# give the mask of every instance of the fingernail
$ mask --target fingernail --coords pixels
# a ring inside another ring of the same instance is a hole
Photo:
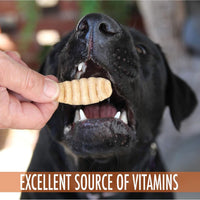
[[[59,92],[59,88],[57,83],[54,81],[48,78],[45,78],[44,89],[44,94],[49,98],[52,100],[55,100],[58,96]]]

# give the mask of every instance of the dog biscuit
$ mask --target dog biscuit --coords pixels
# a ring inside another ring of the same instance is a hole
[[[67,81],[59,83],[60,92],[57,101],[61,103],[64,103],[72,105],[85,105],[97,103],[106,99],[110,97],[112,93],[112,89],[110,81],[106,79],[102,78],[99,78],[92,77],[88,78],[82,78],[78,80]]]

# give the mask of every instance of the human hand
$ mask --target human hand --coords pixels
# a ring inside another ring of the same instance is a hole
[[[58,95],[59,91],[59,88],[57,84],[57,78],[51,75],[49,76],[44,76],[32,70],[21,60],[19,55],[15,52],[4,52],[0,51],[0,128],[7,128],[30,129],[40,129],[45,125],[52,115],[57,108],[58,103],[54,101]]]

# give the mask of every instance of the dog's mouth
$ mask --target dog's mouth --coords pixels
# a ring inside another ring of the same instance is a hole
[[[75,107],[76,109],[74,120],[74,123],[78,122],[76,121],[81,121],[89,119],[93,119],[112,118],[117,119],[122,121],[125,125],[134,126],[135,124],[133,113],[128,106],[128,104],[124,97],[120,96],[120,95],[115,86],[115,84],[109,72],[99,65],[91,60],[89,60],[85,62],[82,62],[76,66],[76,72],[75,77],[76,79],[94,77],[100,77],[105,78],[111,81],[112,83],[113,92],[110,98],[107,99],[99,103],[94,104],[86,106],[79,106]]]
[[[87,78],[92,77],[100,77],[105,78],[111,81],[113,91],[111,97],[101,102],[95,104],[83,106],[71,106],[71,109],[73,109],[71,121],[66,124],[64,128],[64,136],[63,141],[67,147],[68,147],[75,153],[83,156],[94,155],[98,155],[98,157],[103,157],[112,154],[116,151],[129,148],[135,139],[135,122],[136,122],[133,111],[130,107],[126,98],[121,95],[117,89],[117,85],[108,71],[104,67],[90,59],[76,65],[72,73],[73,79]]]

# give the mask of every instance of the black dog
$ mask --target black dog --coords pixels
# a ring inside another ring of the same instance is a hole
[[[154,147],[164,109],[169,106],[172,119],[176,128],[179,129],[182,121],[191,114],[197,103],[195,95],[188,85],[182,80],[172,73],[162,52],[159,46],[154,43],[141,33],[134,29],[121,25],[111,18],[101,14],[89,14],[80,20],[76,28],[58,43],[54,47],[41,69],[41,73],[46,74],[53,74],[57,76],[60,81],[92,77],[103,77],[108,79],[112,82],[113,93],[110,98],[100,103],[88,106],[73,106],[61,104],[45,128],[42,129],[29,169],[29,171],[163,171],[165,170],[161,160],[159,154]],[[87,198],[89,194],[59,193],[24,193],[21,198]],[[121,195],[116,194],[111,198],[172,198],[171,194],[163,193],[147,194],[137,193],[129,193]],[[99,194],[99,198],[104,198],[104,194]]]

